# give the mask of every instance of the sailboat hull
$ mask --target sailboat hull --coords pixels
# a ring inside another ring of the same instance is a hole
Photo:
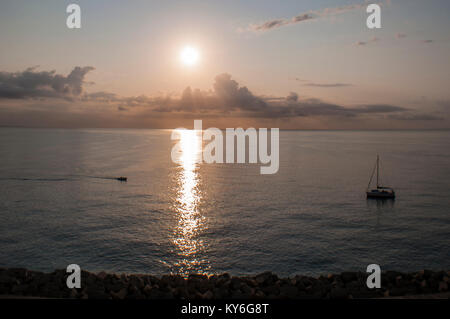
[[[395,193],[393,192],[389,192],[373,190],[374,191],[370,191],[366,192],[367,196],[367,198],[382,199],[394,199],[395,197]]]

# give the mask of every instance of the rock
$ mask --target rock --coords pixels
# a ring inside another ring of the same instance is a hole
[[[289,298],[292,299],[296,297],[298,292],[297,288],[294,286],[289,285],[285,285],[280,288],[280,296],[285,298]]]
[[[127,284],[122,283],[118,280],[116,280],[112,282],[105,282],[105,290],[109,292],[117,292],[123,288],[125,286],[127,286]]]
[[[164,299],[164,295],[163,291],[158,288],[157,286],[153,286],[149,292],[148,290],[148,296],[146,293],[147,298],[152,299]]]
[[[348,282],[345,286],[347,290],[351,292],[354,291],[358,291],[366,288],[366,286],[361,284],[359,281],[353,280],[355,281]]]
[[[122,282],[126,282],[128,281],[128,277],[127,274],[123,273],[120,275],[120,279]]]
[[[76,288],[72,288],[69,294],[69,298],[70,298],[74,299],[78,297],[78,292]]]
[[[383,282],[383,278],[384,279],[389,283],[395,284],[396,278],[400,275],[402,275],[398,272],[394,271],[387,271],[387,272],[381,275],[382,280]]]
[[[342,272],[341,277],[342,279],[345,283],[357,280],[357,274],[354,272]]]
[[[151,292],[152,289],[150,285],[148,284],[147,283],[143,289],[143,292],[147,295],[149,296]]]
[[[41,291],[40,295],[44,297],[55,298],[59,298],[63,297],[63,293],[62,293],[58,284],[59,283],[53,282],[55,281],[52,281],[48,282],[42,287],[40,291]]]
[[[241,279],[237,277],[232,277],[231,279],[230,286],[232,287],[230,288],[235,290],[240,288],[241,286]]]
[[[88,287],[87,288],[86,293],[88,294],[89,298],[94,299],[109,299],[109,295],[107,294],[102,286],[92,285]]]
[[[107,274],[103,271],[99,273],[98,272],[97,276],[99,279],[104,280],[106,278]]]
[[[185,285],[185,279],[182,277],[178,275],[163,275],[161,278],[160,283],[163,285],[172,287],[176,287]]]
[[[349,299],[350,297],[350,296],[355,299],[364,299],[382,297],[385,295],[385,291],[384,293],[383,291],[374,289],[375,290],[364,289],[366,290],[361,290],[349,292]]]
[[[13,278],[24,280],[27,274],[27,269],[21,268],[11,268],[7,270],[6,271],[10,277],[15,277]]]
[[[254,290],[245,283],[243,283],[240,288],[241,291],[245,294],[251,296]]]
[[[188,280],[206,280],[208,279],[207,275],[199,274],[191,274],[188,276]]]
[[[213,293],[214,293],[214,297],[218,299],[224,299],[229,297],[229,291],[226,287],[222,286],[218,288],[214,288]]]
[[[403,287],[410,284],[409,283],[409,282],[405,275],[404,277],[400,275],[396,277],[395,285],[399,287]]]
[[[139,290],[136,290],[131,293],[127,293],[129,294],[125,297],[128,299],[145,299],[145,295]]]
[[[441,281],[440,283],[439,281],[438,291],[440,292],[444,292],[448,291],[448,286],[447,282],[443,281]]]
[[[393,287],[389,292],[390,296],[402,296],[406,294],[407,293],[407,289],[404,287]]]
[[[205,293],[210,287],[208,277],[205,275],[201,275],[195,274],[189,276],[187,281],[188,291],[191,293],[199,292],[201,294]]]
[[[15,278],[5,271],[1,271],[3,272],[0,272],[0,285],[5,284],[10,284],[15,282],[16,280]]]
[[[122,289],[117,292],[118,293],[112,292],[111,295],[114,299],[125,299],[125,296],[126,298],[128,291],[127,293],[127,288],[122,288]]]
[[[174,284],[173,281],[172,276],[170,275],[163,275],[160,280],[160,285],[164,287],[166,286],[170,286]]]
[[[236,299],[244,299],[245,297],[245,296],[240,290],[236,290],[231,292],[231,298]]]
[[[48,274],[19,268],[13,269],[0,269],[0,294],[26,295],[56,298],[123,299],[171,299],[175,298],[188,299],[267,298],[286,298],[291,299],[302,298],[323,298],[327,297],[335,299],[350,298],[370,298],[388,296],[397,296],[443,292],[448,291],[450,273],[446,271],[433,271],[425,270],[415,273],[402,273],[391,271],[382,274],[382,289],[368,289],[365,284],[367,274],[359,272],[344,272],[338,275],[330,274],[326,276],[312,277],[297,275],[293,278],[279,278],[271,272],[265,272],[254,276],[232,277],[228,274],[206,276],[202,274],[191,274],[188,279],[178,275],[165,275],[158,277],[147,275],[125,274],[119,275],[102,272],[94,274],[82,270],[82,289],[67,289],[66,284],[67,275],[65,270],[57,270]]]
[[[230,280],[229,279],[231,278],[229,274],[228,273],[224,273],[220,275],[218,275],[218,279]]]
[[[256,276],[255,279],[258,284],[264,284],[262,283],[269,285],[275,281],[277,280],[277,276],[272,274],[272,272],[265,272]]]
[[[189,295],[188,291],[187,291],[186,287],[182,286],[180,287],[175,287],[173,293],[173,294],[175,298],[184,299],[188,299]]]
[[[267,295],[274,295],[274,296],[278,295],[280,291],[279,287],[274,284],[267,286],[262,288],[262,291]]]
[[[132,287],[136,290],[138,290],[142,287],[144,287],[144,281],[138,276],[129,276],[128,279],[128,281]]]
[[[213,292],[212,292],[209,290],[203,294],[202,297],[204,299],[208,299],[208,300],[213,298],[214,296]]]
[[[332,287],[330,293],[330,297],[333,299],[346,299],[348,298],[348,294],[346,289],[345,288],[337,287]]]
[[[93,274],[86,272],[82,270],[81,273],[81,280],[82,286],[92,286],[96,285],[97,280],[98,280],[95,274]]]
[[[11,290],[11,293],[15,295],[27,295],[28,285],[22,284],[18,284],[20,285],[14,285]]]

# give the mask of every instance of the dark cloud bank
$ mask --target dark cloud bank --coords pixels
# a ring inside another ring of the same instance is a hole
[[[36,67],[29,68],[22,72],[11,73],[5,72],[0,72],[0,98],[20,99],[29,98],[53,98],[57,97],[64,98],[71,98],[75,96],[79,96],[83,90],[83,80],[86,74],[95,68],[87,66],[88,67],[75,67],[69,75],[65,76],[60,75],[53,71],[36,71]]]
[[[301,98],[294,91],[285,97],[264,97],[253,94],[246,86],[242,86],[228,74],[224,73],[215,77],[212,89],[207,91],[187,87],[180,96],[149,96],[123,97],[107,92],[99,92],[89,93],[84,91],[85,77],[94,67],[76,67],[66,76],[60,75],[53,71],[38,71],[34,68],[29,68],[22,72],[10,73],[0,71],[0,112],[3,113],[0,125],[16,124],[22,118],[23,125],[27,125],[29,119],[42,118],[43,125],[48,125],[61,118],[62,126],[80,122],[90,126],[131,127],[139,126],[158,127],[162,126],[173,127],[174,123],[182,123],[178,119],[230,119],[223,125],[233,126],[233,118],[248,119],[264,119],[267,124],[276,121],[283,123],[308,118],[323,118],[326,122],[355,120],[373,118],[402,121],[421,120],[435,120],[440,119],[432,115],[418,114],[407,108],[385,104],[371,104],[348,107],[312,98]],[[308,83],[309,86],[326,87],[350,86],[344,83],[322,84]],[[139,119],[139,124],[134,120]]]

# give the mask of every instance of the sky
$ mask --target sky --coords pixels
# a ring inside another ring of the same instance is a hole
[[[368,29],[366,25],[368,3],[362,0],[206,1],[120,1],[112,0],[44,1],[0,0],[0,126],[56,127],[161,128],[192,127],[194,119],[202,119],[206,127],[278,127],[282,129],[450,129],[450,2],[445,0],[380,0],[382,29]],[[71,29],[66,27],[66,6],[75,2],[81,7],[81,29]],[[187,45],[198,51],[198,62],[190,66],[180,60],[180,53]]]

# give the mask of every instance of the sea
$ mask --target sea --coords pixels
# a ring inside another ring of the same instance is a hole
[[[56,129],[0,128],[0,267],[20,267],[47,272],[77,264],[84,270],[124,273],[175,274],[187,275],[192,273],[246,275],[272,271],[280,276],[317,275],[347,271],[366,271],[368,264],[378,264],[382,270],[412,271],[450,269],[450,131],[279,131],[279,169],[277,174],[260,174],[260,164],[247,163],[235,164],[201,162],[202,142],[191,130],[179,141],[171,140],[172,130],[134,129]],[[366,198],[366,191],[378,154],[380,158],[380,183],[395,188],[396,200],[375,200]],[[172,149],[180,142],[179,161],[172,160]],[[116,180],[121,176],[128,177],[126,182]]]

